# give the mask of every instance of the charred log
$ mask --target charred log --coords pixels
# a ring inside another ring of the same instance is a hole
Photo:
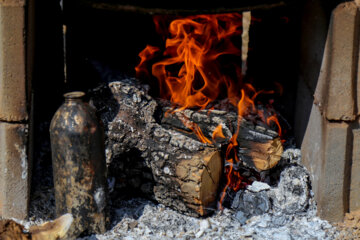
[[[154,186],[152,190],[157,201],[189,215],[203,216],[209,213],[215,207],[219,184],[222,173],[223,158],[220,154],[222,144],[227,144],[237,126],[237,118],[236,114],[213,110],[211,112],[205,111],[184,110],[170,114],[164,114],[170,109],[168,104],[155,100],[147,94],[146,86],[141,85],[134,79],[111,82],[108,86],[100,87],[93,92],[92,102],[97,108],[105,125],[107,138],[106,143],[106,157],[109,164],[114,158],[120,161],[124,153],[134,151],[142,160],[143,166],[151,169]],[[268,128],[242,118],[240,125],[238,140],[240,147],[238,153],[242,164],[260,171],[268,169],[278,162],[282,153],[282,145],[277,133]],[[184,120],[198,125],[207,138],[211,140],[215,128],[221,123],[224,139],[216,139],[211,143],[207,144],[200,142],[194,134],[184,124]],[[139,182],[138,185],[144,186],[148,183]],[[103,93],[108,90],[108,94]]]
[[[239,146],[238,156],[241,161],[241,163],[258,171],[268,170],[276,165],[280,161],[283,150],[282,144],[277,132],[273,131],[266,125],[261,122],[254,122],[246,120],[243,117],[240,122],[239,133],[237,139]],[[232,112],[228,112],[216,110],[204,110],[196,111],[189,109],[181,111],[173,111],[170,115],[170,113],[162,115],[161,120],[162,126],[172,129],[178,129],[186,133],[193,138],[197,138],[187,126],[187,123],[198,125],[206,138],[212,140],[215,145],[223,143],[228,143],[234,132],[236,132],[238,123],[236,114]],[[213,133],[218,125],[221,125],[224,138],[217,138],[213,139]],[[167,106],[163,106],[162,109],[165,113],[171,111],[171,108]]]
[[[155,185],[153,189],[156,200],[179,211],[190,215],[203,216],[208,214],[215,207],[218,188],[222,171],[223,162],[218,149],[213,146],[206,145],[183,134],[177,131],[164,128],[156,122],[155,117],[158,105],[155,100],[146,94],[143,88],[124,82],[114,82],[109,84],[114,99],[105,99],[94,97],[93,102],[98,108],[105,103],[115,99],[119,105],[115,118],[111,119],[103,112],[103,120],[107,129],[106,152],[106,157],[109,162],[113,159],[117,158],[125,152],[136,149],[146,166],[152,170],[153,177]]]

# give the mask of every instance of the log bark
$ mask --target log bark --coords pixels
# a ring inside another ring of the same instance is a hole
[[[105,125],[107,138],[106,143],[106,158],[109,163],[114,159],[122,161],[121,156],[126,152],[130,151],[137,152],[137,156],[143,160],[143,164],[151,169],[154,185],[153,190],[156,200],[165,205],[173,208],[180,212],[193,216],[204,216],[211,212],[216,207],[216,203],[223,163],[219,150],[213,146],[202,143],[175,130],[163,128],[154,117],[159,110],[156,101],[146,94],[145,90],[139,85],[134,85],[135,80],[109,83],[112,99],[104,99],[104,93],[107,87],[94,91],[99,95],[93,96],[92,101],[97,108]],[[108,113],[115,111],[116,115]],[[103,106],[110,106],[110,110]],[[114,101],[118,103],[117,107]]]
[[[237,141],[239,145],[238,157],[241,161],[240,163],[255,170],[260,171],[267,170],[273,167],[280,161],[283,150],[282,144],[277,132],[273,131],[265,124],[259,121],[253,122],[242,118],[240,122],[239,135],[238,133]],[[184,122],[194,123],[198,125],[205,137],[213,141],[215,145],[224,143],[228,143],[234,132],[236,132],[238,122],[236,114],[232,112],[221,111],[217,110],[206,110],[194,111],[190,109],[188,109],[181,111],[172,111],[172,112],[161,116],[161,122],[162,126],[170,128],[175,128],[187,133],[187,134],[193,138],[197,138],[190,129],[185,126]],[[225,138],[219,139],[220,138],[213,139],[212,134],[218,125],[222,125],[222,132]],[[163,112],[167,112],[171,111],[170,107],[163,103],[162,110]]]
[[[216,206],[217,196],[224,165],[222,151],[222,145],[228,143],[237,126],[237,118],[236,114],[215,110],[209,111],[195,111],[189,109],[171,114],[165,114],[169,109],[169,105],[155,100],[147,94],[146,86],[139,84],[136,79],[129,79],[116,82],[112,82],[107,86],[100,87],[91,93],[93,105],[97,108],[101,118],[105,124],[107,138],[106,143],[106,157],[109,165],[115,158],[118,163],[126,161],[122,157],[127,152],[141,159],[130,172],[136,171],[145,173],[144,168],[150,169],[152,177],[143,178],[137,182],[141,189],[150,187],[157,201],[178,211],[193,216],[204,216],[211,212]],[[279,161],[282,153],[282,145],[277,133],[264,126],[241,119],[238,141],[240,147],[238,153],[240,160],[240,164],[253,168],[259,171],[271,168]],[[184,119],[197,124],[208,139],[212,139],[211,135],[216,127],[221,123],[225,139],[217,139],[210,144],[200,142],[197,138],[184,124]],[[128,171],[121,173],[113,173],[114,175],[121,174],[127,175]]]

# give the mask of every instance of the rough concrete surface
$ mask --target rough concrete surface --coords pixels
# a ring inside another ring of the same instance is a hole
[[[25,53],[26,49],[25,44],[25,10],[23,1],[11,1],[0,1],[0,84],[0,121],[23,121],[28,118],[26,96],[26,80]]]
[[[356,70],[358,65],[357,58],[358,50],[359,28],[360,24],[359,11],[355,3],[351,2],[339,4],[333,12],[328,33],[323,59],[321,70],[315,94],[315,102],[322,108],[327,119],[332,120],[355,120],[356,115],[355,108],[355,94],[354,90],[355,84]]]
[[[28,179],[29,169],[27,154],[26,152],[28,128],[27,124],[18,124],[4,123],[0,122],[0,201],[0,216],[6,218],[15,217],[23,220],[27,215],[28,210],[29,188],[29,183]]]
[[[357,162],[359,157],[358,142],[359,134],[353,129],[358,127],[355,121],[358,115],[359,97],[356,93],[356,87],[360,88],[358,82],[360,78],[356,74],[359,63],[358,53],[359,49],[360,19],[359,10],[354,2],[347,2],[338,5],[333,12],[331,19],[322,62],[321,70],[316,88],[308,125],[302,143],[303,163],[309,169],[313,183],[313,188],[318,205],[318,213],[320,217],[330,221],[341,221],[349,208],[355,210],[360,191],[360,181],[357,176],[359,167]]]
[[[318,107],[313,103],[312,107],[308,125],[306,129],[304,138],[302,142],[301,148],[302,154],[302,162],[307,168],[309,170],[312,183],[312,189],[315,194],[315,198],[318,203],[319,198],[320,194],[319,191],[321,188],[320,182],[321,176],[323,170],[322,163],[323,159],[322,155],[323,141],[323,124],[324,120]]]
[[[15,7],[20,7],[25,6],[26,1],[24,0],[0,0],[0,6]]]
[[[349,156],[348,155],[348,131],[349,126],[345,123],[332,123],[326,122],[325,145],[323,145],[323,173],[321,174],[319,194],[320,193],[318,204],[320,217],[324,218],[331,221],[341,221],[348,210],[348,189],[349,185],[348,180],[348,175],[346,175],[346,170]]]
[[[349,200],[350,178],[352,142],[351,133],[351,126],[345,122],[330,122],[322,116],[320,110],[317,105],[313,104],[308,126],[302,144],[303,164],[309,169],[316,200],[318,204],[319,216],[330,221],[341,221],[346,213],[349,209]],[[359,186],[353,185],[352,189],[353,193],[353,200],[359,197],[354,195],[359,190]],[[356,185],[356,174],[352,178]],[[359,151],[355,144],[354,151]]]
[[[353,145],[352,160],[351,173],[350,194],[350,201],[349,205],[350,211],[360,210],[360,157],[360,129],[354,129],[353,131],[352,129],[353,137]]]

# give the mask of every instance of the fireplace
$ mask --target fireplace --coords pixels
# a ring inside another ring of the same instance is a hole
[[[225,2],[220,6],[206,3],[204,7],[198,7],[184,2],[177,4],[154,2],[150,4],[142,1],[134,3],[123,1],[63,1],[63,14],[59,8],[54,7],[53,11],[46,12],[46,5],[42,6],[39,2],[35,7],[40,14],[37,18],[37,28],[35,45],[34,78],[32,85],[33,95],[29,153],[34,152],[33,182],[38,183],[47,173],[37,171],[51,171],[47,134],[49,120],[61,101],[61,94],[66,91],[81,90],[89,92],[106,82],[107,74],[122,76],[135,76],[134,68],[139,62],[138,55],[147,44],[161,46],[165,40],[156,33],[153,16],[163,16],[165,23],[177,18],[199,14],[223,14],[251,10],[252,20],[250,27],[250,37],[247,70],[244,81],[251,83],[257,89],[277,92],[270,97],[261,96],[259,100],[266,104],[270,101],[278,113],[283,132],[283,137],[289,145],[293,144],[302,149],[302,162],[310,172],[312,186],[318,205],[318,213],[322,218],[332,221],[341,221],[345,213],[358,209],[358,192],[356,175],[357,163],[357,99],[357,85],[356,80],[357,72],[358,32],[354,30],[358,24],[358,10],[354,3],[345,3],[336,7],[341,1],[276,1],[266,2],[260,1],[246,1],[238,5]],[[153,79],[143,80],[150,85],[149,95],[154,98],[159,97],[159,92]],[[52,21],[55,32],[39,31],[45,29],[47,25],[43,21],[47,16]],[[63,31],[66,40],[62,39],[60,22],[64,22]],[[52,41],[44,43],[44,37],[52,37]],[[65,83],[63,79],[63,62],[65,62]],[[129,185],[142,187],[134,181]],[[54,75],[54,80],[49,83],[49,76]],[[55,47],[50,51],[38,49]],[[126,157],[138,154],[131,151]],[[136,161],[129,166],[137,167]],[[330,14],[334,10],[333,16],[330,22]],[[49,6],[57,5],[52,3],[45,3]],[[338,92],[338,88],[344,88],[344,91]],[[332,82],[327,86],[326,81]],[[241,36],[237,40],[241,43]],[[279,130],[273,126],[273,130]]]
[[[210,6],[200,11],[194,10],[186,4],[178,6],[165,5],[160,8],[155,4],[151,5],[140,3],[134,5],[126,3],[105,3],[93,1],[84,1],[77,4],[64,3],[65,13],[67,8],[67,56],[68,82],[67,86],[71,89],[88,89],[95,86],[99,80],[94,78],[96,74],[92,62],[94,60],[115,69],[119,72],[134,75],[134,70],[131,66],[136,66],[139,61],[138,53],[147,45],[159,46],[164,39],[157,35],[152,16],[166,15],[169,19],[198,13],[219,13],[241,11],[243,7],[251,9],[253,19],[250,28],[250,37],[247,75],[244,77],[259,89],[282,91],[282,95],[274,94],[274,108],[279,111],[283,120],[282,124],[285,134],[284,139],[293,136],[298,147],[303,146],[305,164],[309,167],[314,181],[321,175],[314,166],[323,166],[317,162],[312,160],[316,156],[306,157],[315,150],[312,146],[314,136],[304,135],[308,125],[313,98],[322,61],[331,12],[338,2],[325,3],[308,1],[306,4],[295,1],[274,2],[267,4],[253,3],[224,7]],[[346,198],[342,193],[342,187],[338,187],[338,203],[333,205],[341,205],[345,207],[334,215],[335,210],[323,213],[320,202],[319,214],[323,217],[334,220],[342,218],[343,213],[349,210]],[[314,189],[316,197],[325,195],[317,192],[321,187],[314,183]],[[337,180],[346,186],[347,177]],[[156,86],[151,89],[153,95],[158,94]],[[83,12],[83,18],[78,18],[79,10]],[[78,79],[89,79],[86,83]],[[330,209],[324,205],[324,209]]]

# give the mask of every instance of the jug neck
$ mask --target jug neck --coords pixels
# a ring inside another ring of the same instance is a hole
[[[78,102],[82,102],[83,98],[85,95],[85,93],[80,91],[73,91],[75,92],[71,92],[64,94],[65,102],[65,103]]]

